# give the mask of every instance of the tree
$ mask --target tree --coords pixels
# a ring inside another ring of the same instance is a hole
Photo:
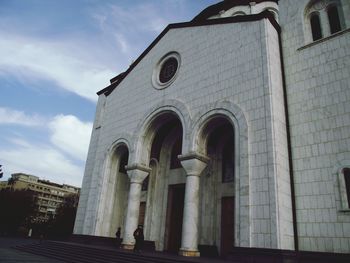
[[[30,222],[29,218],[35,214],[35,195],[33,191],[29,190],[22,190],[2,189],[0,192],[0,209],[1,213],[0,220],[0,233],[8,234],[13,235],[17,234],[20,227],[29,227]]]
[[[56,211],[56,217],[52,219],[50,223],[49,224],[50,226],[49,235],[54,238],[66,238],[70,236],[72,234],[74,225],[77,208],[78,204],[79,196],[75,194],[72,194],[65,197],[63,202]]]

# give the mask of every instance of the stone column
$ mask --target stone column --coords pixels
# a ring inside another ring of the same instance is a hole
[[[142,165],[134,164],[126,167],[127,172],[130,180],[130,188],[128,198],[128,202],[127,211],[124,229],[123,243],[122,244],[123,248],[130,250],[134,248],[135,239],[134,241],[133,233],[137,227],[138,223],[140,202],[141,190],[143,181],[147,176],[151,170],[150,168]]]
[[[200,175],[206,166],[209,159],[208,158],[197,153],[188,153],[190,154],[182,155],[178,156],[182,166],[185,170],[187,175],[186,180],[185,196],[184,207],[183,219],[182,232],[182,238],[181,247],[179,253],[180,255],[185,256],[196,257],[200,256],[198,249],[198,233],[199,199]]]

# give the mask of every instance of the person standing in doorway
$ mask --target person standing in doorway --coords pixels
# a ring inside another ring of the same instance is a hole
[[[120,247],[121,243],[121,227],[118,227],[116,234],[115,232],[116,238],[116,244],[118,248]]]
[[[133,236],[134,234],[135,242],[134,251],[139,252],[141,251],[143,247],[144,239],[143,227],[142,225],[138,225],[137,229],[135,230]]]

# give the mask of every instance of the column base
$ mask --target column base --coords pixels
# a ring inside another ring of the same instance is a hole
[[[187,257],[200,257],[200,252],[197,250],[188,250],[180,248],[179,255]]]
[[[122,248],[126,250],[133,250],[134,249],[134,245],[132,244],[122,244]]]

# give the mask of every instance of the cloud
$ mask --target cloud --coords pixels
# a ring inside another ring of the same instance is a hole
[[[86,159],[92,127],[92,122],[83,122],[74,116],[70,115],[58,115],[49,123],[49,127],[52,133],[50,139],[53,144],[57,147],[73,157],[80,160],[85,161]]]
[[[154,37],[162,31],[175,15],[168,13],[164,14],[164,13],[160,6],[153,3],[143,3],[141,4],[135,4],[124,6],[117,4],[104,5],[91,12],[91,16],[97,23],[101,31],[108,36],[113,36],[113,41],[120,49],[118,52],[123,54],[128,63],[144,50]]]
[[[25,133],[16,131],[12,132],[10,136],[4,136],[0,137],[0,162],[4,166],[5,176],[9,177],[11,173],[16,173],[20,172],[32,174],[58,183],[66,183],[80,186],[82,181],[84,166],[87,154],[92,127],[92,122],[84,122],[72,115],[63,115],[61,114],[51,118],[45,118],[39,115],[29,116],[20,111],[4,108],[0,108],[0,124],[9,123],[16,125],[24,125]],[[33,127],[33,124],[40,125],[35,129],[41,129],[39,134],[43,134],[41,142],[34,142],[30,131]],[[10,120],[4,117],[10,116]]]
[[[46,119],[36,114],[34,115],[28,115],[21,111],[14,110],[8,108],[0,107],[0,125],[12,125],[33,126],[40,126],[44,124]]]
[[[5,71],[20,78],[48,79],[53,81],[60,87],[77,94],[92,101],[97,101],[96,91],[103,88],[108,85],[108,80],[117,74],[105,66],[100,64],[99,65],[98,60],[83,55],[84,52],[76,52],[76,46],[80,45],[72,40],[62,40],[55,42],[46,41],[43,39],[15,36],[6,32],[0,32],[2,36],[0,39],[0,71]]]
[[[75,164],[58,151],[55,149],[46,145],[32,145],[26,141],[25,145],[21,145],[10,149],[0,149],[1,161],[3,165],[5,173],[9,175],[9,174],[21,172],[35,175],[57,183],[65,183],[77,186],[81,186],[83,174],[83,167]]]

